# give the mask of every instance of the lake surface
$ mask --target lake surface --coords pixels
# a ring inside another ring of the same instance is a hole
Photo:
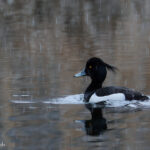
[[[108,73],[107,78],[104,84],[106,86],[115,85],[133,88],[150,96],[150,0],[135,0],[131,1],[125,0],[95,0],[91,1],[75,0],[58,0],[54,1],[44,0],[28,0],[24,1],[14,0],[2,0],[0,3],[0,104],[0,149],[5,150],[41,150],[45,149],[54,150],[88,150],[93,149],[114,150],[149,150],[150,144],[150,107],[139,107],[135,108],[131,107],[106,107],[102,105],[98,107],[85,105],[83,103],[75,104],[57,104],[45,103],[43,102],[50,101],[54,98],[63,97],[67,95],[82,94],[90,82],[90,78],[73,78],[73,75],[81,70],[84,66],[86,61],[91,57],[100,57],[106,62],[117,67],[119,70],[116,74]]]

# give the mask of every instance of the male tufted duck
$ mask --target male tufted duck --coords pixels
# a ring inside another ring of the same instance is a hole
[[[101,59],[99,58],[94,57],[90,59],[89,59],[86,64],[85,69],[84,69],[79,73],[77,73],[74,77],[86,76],[90,76],[92,81],[90,85],[87,88],[84,94],[84,100],[85,102],[89,102],[92,95],[94,95],[98,98],[99,97],[106,96],[114,94],[119,93],[123,95],[124,95],[125,100],[145,100],[149,99],[148,97],[139,92],[135,91],[135,90],[124,87],[113,86],[107,87],[103,87],[102,89],[102,85],[105,79],[107,74],[107,70],[110,70],[114,72],[118,69],[117,68],[106,63]]]

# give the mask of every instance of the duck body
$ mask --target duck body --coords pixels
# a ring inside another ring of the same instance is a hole
[[[124,87],[115,86],[112,86],[108,87],[104,87],[100,89],[96,90],[96,92],[95,92],[97,96],[104,96],[113,94],[118,93],[123,93],[125,97],[126,100],[144,100],[148,99],[148,97],[139,92],[134,90],[135,89],[131,89]]]
[[[114,72],[118,69],[117,68],[106,63],[102,60],[99,58],[94,57],[94,58],[89,59],[86,64],[85,69],[84,69],[79,73],[75,75],[75,77],[84,76],[90,76],[91,78],[91,83],[87,88],[85,91],[84,96],[84,100],[85,102],[89,102],[92,96],[93,99],[93,93],[94,95],[94,99],[95,97],[98,101],[98,97],[105,97],[106,99],[106,96],[113,95],[113,98],[115,98],[114,94],[122,94],[121,98],[124,95],[125,100],[141,100],[141,101],[149,99],[148,96],[145,95],[141,93],[136,91],[133,89],[128,89],[130,88],[116,86],[102,87],[102,85],[105,79],[107,74],[107,70],[110,70]],[[111,99],[111,97],[108,98]],[[97,99],[96,97],[97,95]]]

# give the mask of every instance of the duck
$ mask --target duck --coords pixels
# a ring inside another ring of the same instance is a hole
[[[87,61],[87,62],[84,69],[78,73],[73,76],[75,77],[88,76],[91,78],[91,82],[84,92],[84,102],[90,102],[91,100],[95,102],[99,102],[102,99],[113,99],[115,100],[117,98],[131,101],[132,100],[138,100],[142,101],[147,100],[150,98],[140,92],[136,91],[136,90],[125,87],[117,86],[113,86],[103,87],[103,83],[106,78],[107,74],[107,71],[111,71],[115,73],[118,69],[116,67],[104,62],[101,58],[93,57]]]

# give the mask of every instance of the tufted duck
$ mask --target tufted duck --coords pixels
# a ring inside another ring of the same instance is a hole
[[[123,96],[125,100],[145,100],[149,99],[148,97],[139,92],[135,91],[135,90],[124,87],[113,86],[107,87],[102,87],[102,85],[105,79],[107,74],[107,70],[109,70],[114,72],[118,69],[117,68],[106,63],[101,59],[99,58],[94,57],[90,59],[89,59],[86,64],[85,69],[84,69],[79,73],[77,73],[74,77],[86,76],[90,76],[92,81],[90,85],[87,88],[84,94],[84,100],[85,102],[89,102],[92,96],[94,98],[96,99],[96,102],[99,97],[117,94],[118,93],[122,96]],[[93,96],[94,94],[94,97]]]

